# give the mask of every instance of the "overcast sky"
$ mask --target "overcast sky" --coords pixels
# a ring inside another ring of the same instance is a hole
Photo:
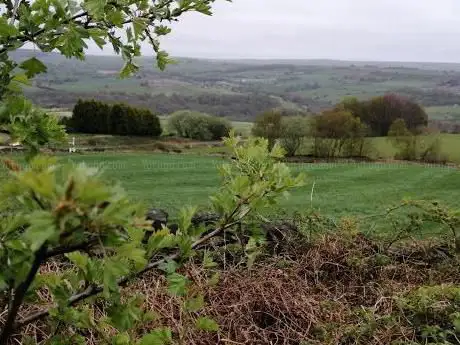
[[[353,60],[428,61],[451,62],[460,62],[460,0],[233,0],[232,4],[221,0],[217,0],[212,17],[195,14],[186,14],[178,23],[174,24],[174,30],[164,42],[164,47],[174,56],[218,58],[291,58],[299,59],[322,58]]]

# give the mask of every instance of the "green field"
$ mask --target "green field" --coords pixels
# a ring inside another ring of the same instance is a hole
[[[426,111],[428,115],[430,120],[436,120],[459,121],[460,119],[460,107],[458,106],[433,106],[429,107],[426,107]]]
[[[290,198],[282,201],[279,210],[267,210],[267,214],[290,213],[294,211],[308,211],[312,207],[326,215],[337,217],[348,215],[362,217],[384,212],[386,208],[396,204],[404,198],[438,200],[452,206],[458,205],[458,196],[460,192],[460,172],[457,168],[429,167],[407,164],[303,164],[291,165],[294,172],[305,172],[308,178],[305,186],[293,192]],[[96,154],[62,158],[104,168],[107,178],[120,181],[133,199],[143,202],[148,206],[162,207],[174,214],[183,206],[192,205],[206,207],[209,195],[217,190],[219,179],[216,168],[225,161],[221,158],[185,155],[148,154]],[[310,197],[313,183],[315,184],[312,202]]]

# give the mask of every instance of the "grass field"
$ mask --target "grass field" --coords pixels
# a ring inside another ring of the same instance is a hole
[[[458,106],[432,106],[430,107],[426,107],[426,111],[428,115],[430,120],[450,120],[459,121],[460,119],[460,107]]]
[[[403,198],[438,200],[452,206],[458,205],[458,196],[460,192],[460,171],[452,168],[439,168],[405,164],[300,164],[291,166],[294,172],[303,172],[307,174],[307,185],[293,192],[290,198],[282,201],[279,209],[267,210],[267,214],[279,214],[280,212],[307,211],[312,208],[326,215],[337,217],[348,215],[364,217],[385,212],[386,208],[399,203]],[[104,168],[107,178],[121,181],[132,198],[147,205],[165,208],[172,214],[176,214],[181,207],[187,205],[195,205],[206,207],[209,195],[217,190],[219,179],[216,167],[225,161],[221,158],[186,155],[149,154],[92,154],[62,158]],[[313,182],[315,186],[312,201],[311,194]]]

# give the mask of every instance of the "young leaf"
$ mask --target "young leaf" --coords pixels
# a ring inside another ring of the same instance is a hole
[[[25,73],[28,78],[31,78],[38,74],[47,72],[47,67],[39,60],[35,57],[26,60],[22,62],[19,66],[21,69],[25,70]]]
[[[9,24],[7,20],[4,16],[1,16],[0,19],[0,36],[3,37],[1,38],[15,35],[18,33],[18,29],[14,26]]]
[[[197,296],[192,298],[187,299],[184,304],[185,310],[189,312],[198,312],[204,305],[204,298],[201,294]]]
[[[86,0],[84,5],[90,14],[96,17],[99,17],[104,14],[104,10],[107,3],[107,0]]]
[[[127,331],[133,327],[136,321],[141,320],[142,316],[142,311],[139,306],[138,300],[135,298],[124,304],[117,304],[111,307],[108,311],[111,325],[118,329],[118,330],[122,332]]]
[[[170,329],[168,328],[158,328],[143,337],[140,342],[139,345],[167,345],[172,343],[172,334]]]
[[[123,275],[129,273],[129,269],[126,263],[121,262],[112,260],[111,259],[107,259],[104,266],[103,282],[104,288],[104,296],[108,297],[110,291],[118,291],[118,286],[117,279]]]
[[[133,29],[135,38],[138,38],[144,31],[147,27],[147,22],[145,19],[141,18],[134,18],[132,23],[133,25]]]
[[[186,293],[186,289],[189,282],[189,281],[186,277],[182,275],[177,273],[172,273],[174,274],[170,274],[167,278],[168,284],[168,292],[174,295],[181,296],[185,295]]]
[[[158,268],[168,274],[172,274],[173,273],[177,270],[178,266],[178,264],[173,260],[167,260],[166,262],[162,263],[158,266]]]
[[[157,54],[156,58],[157,62],[157,65],[160,70],[164,70],[168,64],[174,63],[174,60],[170,58],[169,59],[169,54],[165,51],[158,51]]]
[[[30,245],[31,250],[35,251],[39,248],[48,240],[57,233],[54,217],[50,213],[43,211],[37,211],[29,215],[29,217],[31,220],[31,225],[27,229],[24,234],[24,238]]]
[[[128,333],[125,332],[125,333],[118,334],[112,337],[112,345],[131,345],[130,337]]]
[[[199,317],[197,320],[195,325],[197,329],[210,332],[217,332],[219,329],[219,327],[217,323],[213,320],[209,318],[205,317]]]
[[[154,31],[156,35],[160,36],[169,34],[171,32],[171,28],[168,27],[163,25],[158,25],[160,26],[156,26]]]

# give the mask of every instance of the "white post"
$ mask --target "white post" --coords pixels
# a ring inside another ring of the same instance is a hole
[[[76,152],[75,143],[75,137],[73,137],[72,140],[72,142],[68,144],[71,144],[71,147],[69,147],[69,153],[74,153]]]

